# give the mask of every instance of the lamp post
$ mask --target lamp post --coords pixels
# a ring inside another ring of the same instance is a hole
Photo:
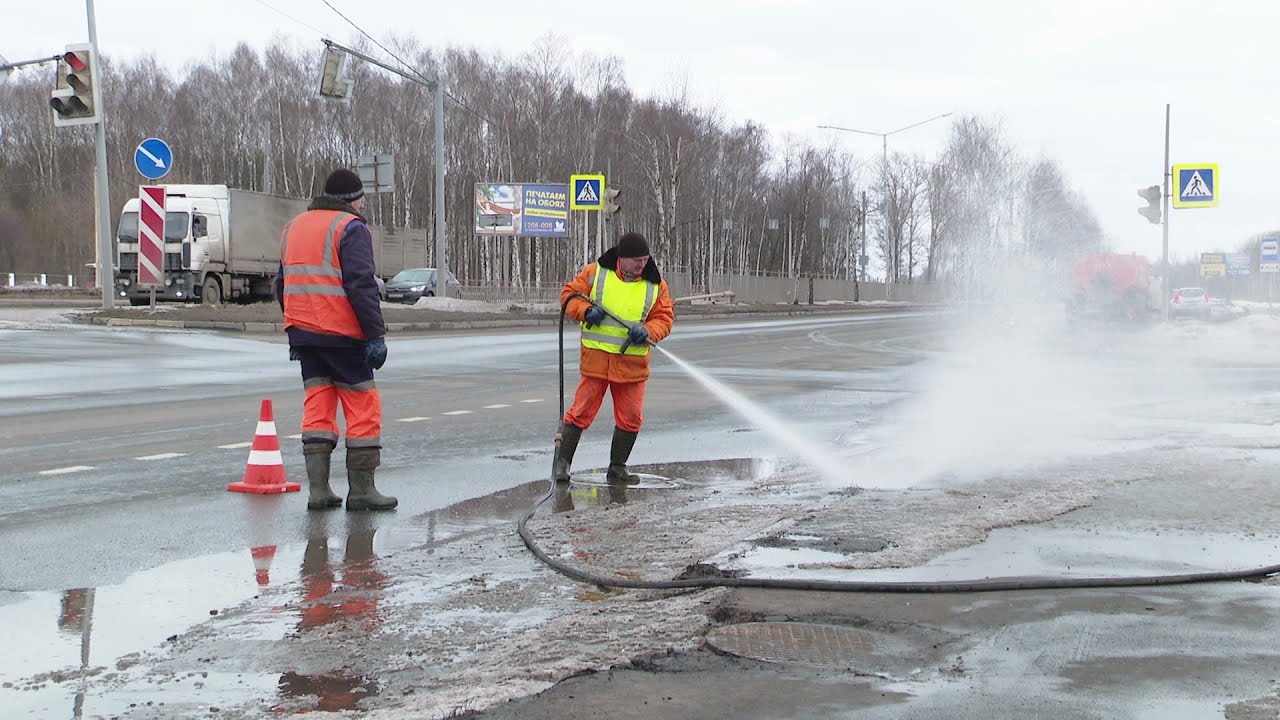
[[[882,139],[882,175],[887,179],[888,170],[887,165],[887,141],[888,137],[952,115],[953,113],[948,112],[887,132],[880,132],[836,126],[824,125],[817,126],[821,129],[828,129],[859,134],[878,136]],[[889,275],[896,268],[890,267],[886,257],[886,291],[894,278]],[[885,189],[886,201],[888,198],[888,189],[886,181]],[[882,214],[883,208],[887,203],[882,201]]]

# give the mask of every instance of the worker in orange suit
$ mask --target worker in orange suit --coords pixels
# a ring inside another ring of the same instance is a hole
[[[643,422],[643,403],[650,362],[650,345],[669,336],[674,322],[673,304],[668,286],[660,274],[644,236],[634,231],[622,235],[616,246],[603,254],[597,261],[586,265],[562,289],[561,302],[567,315],[581,323],[580,381],[571,407],[565,414],[560,431],[561,439],[553,465],[554,480],[561,483],[569,482],[572,460],[583,431],[592,424],[607,389],[612,395],[615,424],[606,479],[610,483],[635,484],[639,479],[626,466]],[[575,292],[591,298],[590,302],[580,297],[571,297]]]
[[[360,211],[364,194],[361,179],[349,169],[339,168],[326,177],[323,194],[313,199],[307,211],[292,220],[283,232],[275,293],[283,311],[291,358],[300,361],[305,392],[302,443],[309,484],[308,510],[322,510],[342,506],[343,500],[332,491],[329,482],[331,456],[339,438],[336,414],[340,403],[346,423],[346,461],[349,488],[345,507],[350,511],[395,509],[398,499],[378,493],[373,473],[380,464],[382,409],[373,374],[385,364],[387,349],[370,231]]]

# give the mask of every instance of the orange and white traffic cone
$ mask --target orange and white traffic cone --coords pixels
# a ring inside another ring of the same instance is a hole
[[[250,452],[243,481],[230,483],[227,487],[228,491],[262,494],[274,494],[299,491],[301,486],[297,483],[287,482],[278,437],[273,419],[271,399],[264,399],[261,405],[260,416]]]
[[[255,577],[256,581],[259,586],[267,586],[270,581],[269,573],[272,560],[276,552],[276,545],[270,545],[250,548],[255,568]]]

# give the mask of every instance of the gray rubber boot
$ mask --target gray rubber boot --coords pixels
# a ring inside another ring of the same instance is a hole
[[[570,469],[583,429],[568,422],[563,422],[560,431],[561,439],[553,465],[553,477],[555,482],[566,483],[570,481]]]
[[[346,501],[346,510],[351,511],[364,511],[371,510],[380,511],[394,509],[399,503],[395,497],[382,495],[375,488],[375,470],[380,464],[380,448],[348,448],[346,454],[346,465],[348,472],[349,491]]]
[[[629,472],[627,468],[627,463],[639,433],[625,431],[615,427],[611,445],[610,462],[606,475],[606,481],[612,483],[636,484],[640,481],[639,477]]]
[[[330,466],[333,447],[327,443],[304,443],[303,451],[309,488],[308,510],[321,510],[342,507],[343,499],[334,493],[330,486]]]

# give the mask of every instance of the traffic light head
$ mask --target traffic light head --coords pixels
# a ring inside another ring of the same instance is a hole
[[[67,46],[57,65],[57,84],[51,95],[49,103],[53,111],[54,126],[69,126],[98,123],[101,119],[100,100],[96,59],[92,44],[76,44]]]
[[[323,98],[346,102],[350,101],[355,82],[350,75],[350,57],[347,52],[332,45],[326,44],[322,58],[318,95]]]
[[[604,210],[610,216],[615,215],[621,208],[619,197],[622,191],[619,188],[609,187],[605,190],[604,197]]]
[[[1137,190],[1137,194],[1148,203],[1147,207],[1138,208],[1138,212],[1153,224],[1160,224],[1162,221],[1162,209],[1161,205],[1163,198],[1163,194],[1160,185],[1154,185],[1146,188]]]

